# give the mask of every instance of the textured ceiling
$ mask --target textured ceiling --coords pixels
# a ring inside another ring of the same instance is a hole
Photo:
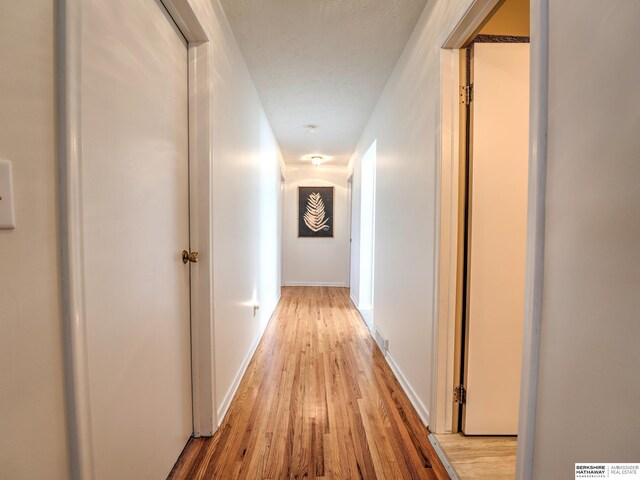
[[[287,163],[302,163],[300,159],[309,154],[318,153],[330,157],[333,164],[346,164],[387,81],[425,5],[428,0],[220,0],[238,42]],[[307,133],[305,124],[318,124],[316,133]]]

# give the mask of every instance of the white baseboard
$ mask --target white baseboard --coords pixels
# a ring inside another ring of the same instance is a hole
[[[224,399],[217,411],[217,427],[220,426],[227,412],[250,362],[260,342],[267,327],[271,321],[276,310],[278,302],[277,301],[268,320],[262,328],[244,359],[236,375],[232,384],[224,398]]]
[[[370,309],[368,310],[361,310],[359,309],[360,316],[363,318],[364,322],[368,328],[372,335],[373,335],[374,332],[373,327],[373,321],[374,311]]]
[[[348,287],[344,282],[306,282],[288,281],[284,282],[283,286],[316,286],[337,287]]]
[[[425,426],[428,427],[429,423],[429,412],[417,395],[389,352],[387,352],[385,356],[386,360],[399,382],[419,416]]]
[[[350,290],[350,298],[355,308],[357,308],[357,302],[355,298],[353,297],[352,290]]]
[[[372,336],[373,336],[373,332],[372,328],[373,326],[372,322],[372,318],[366,318],[362,311],[358,309],[357,301],[356,300],[350,292],[350,298],[352,303],[354,307],[358,312],[363,321],[367,327]]]

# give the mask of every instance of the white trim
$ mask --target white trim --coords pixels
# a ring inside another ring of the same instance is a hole
[[[189,44],[193,43],[208,42],[209,38],[196,13],[188,0],[161,0],[163,4]]]
[[[548,0],[531,0],[531,38],[530,123],[529,172],[525,303],[523,338],[523,355],[521,381],[519,423],[516,462],[516,480],[531,480],[533,473],[533,463],[538,370],[544,260],[544,238],[546,183],[548,100],[548,55],[549,29]]]
[[[347,281],[345,286],[351,288],[351,273],[352,251],[351,247],[352,243],[353,227],[352,223],[353,209],[353,174],[351,173],[347,179],[348,208],[348,223],[349,227],[348,231],[349,235],[349,241],[347,269]]]
[[[352,305],[356,310],[363,321],[363,322],[367,327],[371,335],[375,339],[373,328],[373,311],[372,309],[365,311],[370,313],[370,315],[364,314],[363,316],[363,310],[359,309],[356,301],[350,291],[350,298]],[[382,346],[381,349],[382,351]]]
[[[502,0],[473,0],[468,8],[459,18],[453,27],[446,31],[450,32],[442,43],[442,48],[447,49],[458,49],[464,46],[465,42],[470,39],[471,35],[479,29],[492,11]]]
[[[355,292],[356,294],[355,290],[350,287],[349,287],[350,289],[349,293],[351,301],[356,309],[359,307],[357,307],[358,303],[357,296],[354,296]]]
[[[241,382],[263,336],[274,315],[277,310],[277,305],[280,299],[279,299],[270,315],[269,319],[258,334],[251,347],[244,359],[237,373],[220,406],[217,411],[217,416],[218,420],[217,427],[220,426],[231,404],[233,399],[236,394]]]
[[[377,159],[377,139],[374,139],[360,160],[359,190],[359,206],[358,255],[359,259],[358,264],[358,296],[360,301],[358,308],[369,310],[373,308],[375,293],[375,245],[376,205],[377,189],[376,185]]]
[[[446,392],[453,392],[454,368],[458,257],[459,157],[459,95],[457,89],[453,88],[459,81],[459,49],[441,49],[440,77],[441,99],[440,114],[441,118],[436,155],[442,160],[437,164],[435,205],[438,223],[436,228],[434,256],[435,262],[434,295],[437,300],[433,308],[434,328],[433,343],[434,385],[431,396],[431,406],[433,414],[431,429],[434,433],[447,433],[453,430],[453,397]]]
[[[315,286],[336,287],[345,288],[348,286],[343,282],[316,282],[294,281],[286,281],[283,286],[289,286],[293,287],[300,286]]]
[[[419,416],[425,427],[429,427],[429,412],[413,389],[401,370],[394,360],[389,351],[385,356],[387,363],[393,372]]]
[[[213,291],[213,172],[212,122],[213,98],[211,75],[212,49],[210,42],[202,42],[202,35],[194,38],[188,37],[189,71],[189,139],[190,209],[190,249],[200,252],[200,261],[196,264],[191,264],[190,274],[191,284],[191,330],[192,376],[193,432],[194,437],[211,436],[215,433],[217,424],[215,401],[215,345]],[[184,17],[197,20],[195,13],[190,16],[183,11]],[[204,31],[191,25],[189,30]],[[165,6],[170,0],[164,0]]]
[[[375,337],[373,327],[374,317],[374,313],[373,309],[362,309],[358,308],[358,311],[364,322],[367,327],[374,337],[375,340]]]
[[[359,306],[358,305],[358,301],[354,297],[354,293],[351,289],[350,291],[350,298],[353,305],[355,309],[359,311],[360,316],[362,316],[362,314]],[[363,319],[364,321],[364,318]],[[366,321],[365,322],[366,324]]]
[[[58,30],[57,44],[58,116],[58,161],[60,189],[61,278],[62,282],[61,299],[64,331],[66,384],[66,396],[68,419],[71,478],[78,480],[89,480],[93,478],[93,459],[88,372],[87,341],[86,336],[83,247],[81,171],[82,155],[80,100],[81,24],[81,0],[63,0],[58,3],[56,23]]]

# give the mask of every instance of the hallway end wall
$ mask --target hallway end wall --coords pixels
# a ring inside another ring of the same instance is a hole
[[[350,215],[348,174],[346,167],[325,165],[319,167],[309,166],[289,165],[286,170],[283,245],[283,285],[293,286],[302,285],[322,285],[340,287],[349,287],[349,255]],[[334,238],[298,238],[298,186],[334,186]]]

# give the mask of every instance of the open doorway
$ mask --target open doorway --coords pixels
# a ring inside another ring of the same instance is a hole
[[[438,351],[447,367],[439,386],[441,404],[446,404],[432,440],[448,464],[452,478],[474,478],[480,473],[496,479],[511,479],[515,477],[525,302],[525,269],[527,246],[527,218],[530,97],[529,0],[506,0],[501,2],[476,2],[475,25],[447,55],[446,61],[457,64],[443,80],[443,97],[457,89],[457,105],[451,107],[449,120],[457,120],[457,124],[449,134],[453,145],[447,145],[452,163],[451,168],[442,172],[443,185],[447,174],[450,183],[449,198],[440,207],[449,211],[448,223],[442,224],[440,260],[440,286],[445,279],[446,308],[438,312],[451,318],[444,342],[449,344],[445,352]]]
[[[370,330],[373,331],[374,311],[374,274],[375,224],[376,156],[376,141],[374,141],[362,158],[361,185],[360,219],[359,288],[359,302],[358,307]]]

